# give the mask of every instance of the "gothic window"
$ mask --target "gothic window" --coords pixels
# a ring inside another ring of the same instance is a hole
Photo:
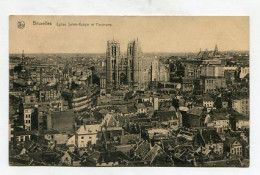
[[[114,71],[113,73],[113,77],[112,75],[113,81],[114,84],[116,80],[116,75]]]
[[[112,46],[112,54],[115,58],[116,56],[116,46]]]
[[[132,69],[133,68],[132,61],[131,59],[130,61],[130,69]]]
[[[112,68],[114,69],[116,64],[116,60],[112,60]]]

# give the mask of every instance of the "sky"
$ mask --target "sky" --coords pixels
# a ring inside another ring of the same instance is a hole
[[[214,17],[168,16],[139,16],[83,16],[10,16],[9,21],[9,49],[10,53],[21,53],[23,49],[27,53],[104,53],[106,50],[106,42],[113,39],[120,42],[121,52],[125,52],[127,47],[127,43],[137,38],[140,41],[143,52],[195,52],[206,49],[213,50],[217,43],[219,51],[238,50],[249,50],[249,17]],[[69,23],[80,23],[89,24],[89,26],[68,26]],[[53,25],[33,25],[33,21],[40,22],[48,22]],[[22,29],[17,27],[18,21],[23,21],[26,26]],[[97,26],[96,23],[103,24],[110,24],[107,26]],[[66,24],[66,26],[56,26],[60,23]]]

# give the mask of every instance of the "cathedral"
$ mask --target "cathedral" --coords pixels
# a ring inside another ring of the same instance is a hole
[[[127,53],[126,57],[122,55],[121,56],[120,47],[120,43],[114,40],[110,41],[107,41],[106,60],[106,83],[107,93],[110,93],[113,89],[117,89],[121,87],[123,85],[127,85],[135,89],[138,89],[140,84],[141,71],[141,67],[140,63],[143,55],[139,41],[137,39],[128,43],[127,49]]]

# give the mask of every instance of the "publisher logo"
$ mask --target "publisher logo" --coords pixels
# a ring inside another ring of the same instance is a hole
[[[17,27],[20,29],[22,29],[26,26],[25,25],[24,21],[19,21],[17,23]]]

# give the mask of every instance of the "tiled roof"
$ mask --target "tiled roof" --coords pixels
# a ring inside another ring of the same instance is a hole
[[[206,145],[207,144],[212,142],[213,143],[217,143],[222,142],[222,141],[219,135],[216,131],[216,130],[207,129],[203,129],[201,134]]]
[[[75,132],[78,134],[93,134],[98,132],[99,130],[100,132],[101,126],[98,124],[94,125],[84,125],[80,126],[80,128]]]
[[[172,111],[155,111],[154,113],[154,117],[158,117],[161,121],[167,121],[173,119],[177,119],[176,112]]]

